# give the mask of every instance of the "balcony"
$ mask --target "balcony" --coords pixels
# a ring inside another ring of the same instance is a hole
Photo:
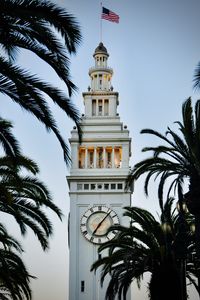
[[[92,67],[89,69],[89,75],[92,75],[90,74],[96,71],[97,72],[107,72],[111,74],[112,76],[113,72],[113,69],[109,67],[98,66]]]

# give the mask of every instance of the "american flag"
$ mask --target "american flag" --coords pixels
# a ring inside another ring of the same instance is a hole
[[[110,10],[104,7],[102,7],[102,13],[101,18],[109,21],[119,23],[119,15],[116,14]]]

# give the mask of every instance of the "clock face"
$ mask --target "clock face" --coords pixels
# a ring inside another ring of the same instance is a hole
[[[114,238],[116,232],[112,231],[111,232],[107,232],[110,227],[110,226],[114,225],[119,224],[119,220],[117,215],[113,210],[108,207],[100,205],[98,206],[94,206],[88,209],[84,214],[81,219],[81,225],[80,223],[81,230],[86,239],[93,243],[97,244],[101,244]]]

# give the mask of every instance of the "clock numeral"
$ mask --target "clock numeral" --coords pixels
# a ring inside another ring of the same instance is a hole
[[[90,208],[90,210],[93,214],[94,211],[93,208]]]
[[[83,234],[86,235],[88,233],[85,229],[85,231],[83,231]]]
[[[101,211],[102,210],[102,206],[98,206],[98,210]]]
[[[94,238],[92,237],[91,236],[90,241],[93,242]]]
[[[101,239],[99,237],[98,239],[98,243],[101,243]]]
[[[86,226],[86,223],[81,223],[81,226]]]

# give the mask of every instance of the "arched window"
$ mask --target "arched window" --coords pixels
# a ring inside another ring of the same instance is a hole
[[[103,108],[102,104],[102,100],[98,100],[98,115],[101,116],[102,116]]]
[[[92,101],[92,116],[95,116],[96,114],[96,101],[94,98]]]
[[[85,161],[86,149],[82,147],[80,147],[78,153],[78,163],[79,163],[78,167],[81,168],[85,168]]]
[[[106,168],[112,168],[112,147],[106,147],[106,161],[105,162]]]
[[[103,157],[103,147],[98,147],[97,150],[97,168],[103,168],[104,164]]]
[[[106,99],[104,101],[104,115],[107,116],[109,115],[109,101],[110,100]]]
[[[122,148],[120,147],[115,147],[114,152],[114,164],[116,168],[121,168],[122,164],[121,166],[122,160]]]
[[[88,148],[88,167],[90,168],[94,168],[94,148]]]

